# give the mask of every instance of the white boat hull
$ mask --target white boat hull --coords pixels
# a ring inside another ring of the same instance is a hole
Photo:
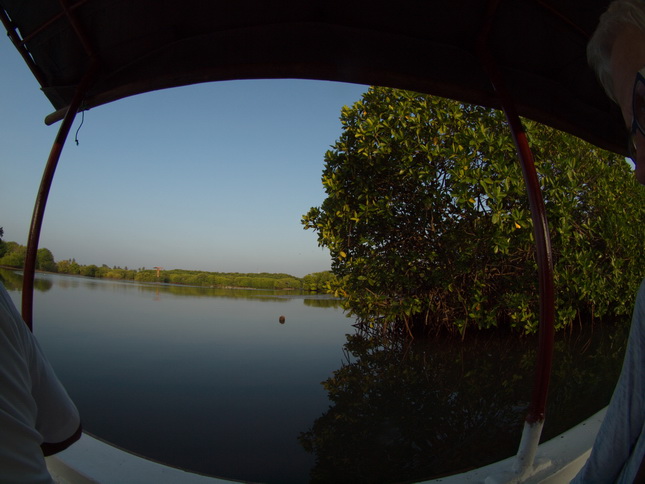
[[[108,444],[85,433],[78,442],[59,454],[47,458],[47,465],[55,481],[59,484],[126,484],[131,483],[144,484],[148,483],[163,484],[208,484],[237,482],[189,472],[146,459]],[[525,468],[520,476],[516,456],[471,471],[446,477],[428,480],[423,483],[461,484],[466,483],[499,484],[523,483],[532,484],[553,484],[568,483],[585,463],[587,459],[606,410],[604,409],[575,427],[549,441],[538,446],[535,457],[535,463],[527,473]]]

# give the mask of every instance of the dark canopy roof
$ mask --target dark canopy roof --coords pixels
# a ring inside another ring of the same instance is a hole
[[[585,46],[608,0],[405,0],[385,2],[361,0],[283,0],[276,2],[257,0],[173,0],[0,0],[0,13],[44,91],[56,110],[67,107],[77,86],[94,61],[99,67],[99,74],[86,95],[85,107],[92,107],[142,92],[208,81],[260,78],[300,78],[333,80],[405,88],[489,106],[499,106],[477,54],[476,44],[490,3],[497,4],[488,43],[522,115],[562,129],[610,150],[624,153],[626,138],[618,109],[605,96],[586,63]]]

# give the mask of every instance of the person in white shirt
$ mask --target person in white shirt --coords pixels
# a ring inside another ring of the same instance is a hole
[[[61,451],[80,438],[82,431],[78,410],[57,377],[34,336],[23,321],[4,287],[0,283],[0,482],[16,484],[23,483],[53,483],[52,479],[47,469],[44,457]]]
[[[587,462],[572,482],[577,483],[636,483],[645,482],[645,283],[643,281],[638,292],[632,320],[628,344],[620,376],[606,414]],[[645,0],[615,0],[601,17],[599,25],[587,47],[587,56],[607,94],[620,107],[629,137],[629,153],[635,164],[635,177],[641,184],[645,184]],[[638,219],[634,223],[644,223]]]

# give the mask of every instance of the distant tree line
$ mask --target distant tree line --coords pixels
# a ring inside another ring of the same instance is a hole
[[[81,265],[74,259],[63,260],[56,262],[51,251],[45,247],[37,250],[36,270],[89,277],[144,282],[158,282],[183,285],[232,288],[272,289],[291,289],[304,290],[310,292],[325,292],[330,282],[334,277],[330,271],[326,271],[309,274],[302,278],[282,273],[228,273],[184,270],[180,269],[166,270],[161,270],[157,278],[157,269],[148,269],[144,267],[136,269],[123,268],[118,266],[111,267],[105,264],[98,266],[94,264],[86,265]],[[15,268],[23,268],[26,255],[26,247],[14,242],[2,242],[2,228],[0,228],[0,265]]]

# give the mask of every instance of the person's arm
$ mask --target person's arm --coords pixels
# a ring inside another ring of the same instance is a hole
[[[38,408],[35,428],[43,437],[41,448],[45,456],[51,455],[60,452],[78,440],[82,434],[82,428],[78,411],[65,389],[56,376],[53,369],[43,353],[37,341],[33,338],[31,345],[32,351],[30,362],[30,369],[32,380],[32,387],[31,392]]]
[[[56,454],[64,450],[78,440],[79,440],[82,434],[82,425],[79,423],[77,430],[68,438],[60,442],[54,443],[44,442],[40,445],[44,456],[48,456]]]
[[[81,436],[80,419],[77,409],[67,394],[41,350],[35,338],[24,323],[4,287],[0,283],[0,482],[39,484],[53,483],[43,456],[64,449]]]

